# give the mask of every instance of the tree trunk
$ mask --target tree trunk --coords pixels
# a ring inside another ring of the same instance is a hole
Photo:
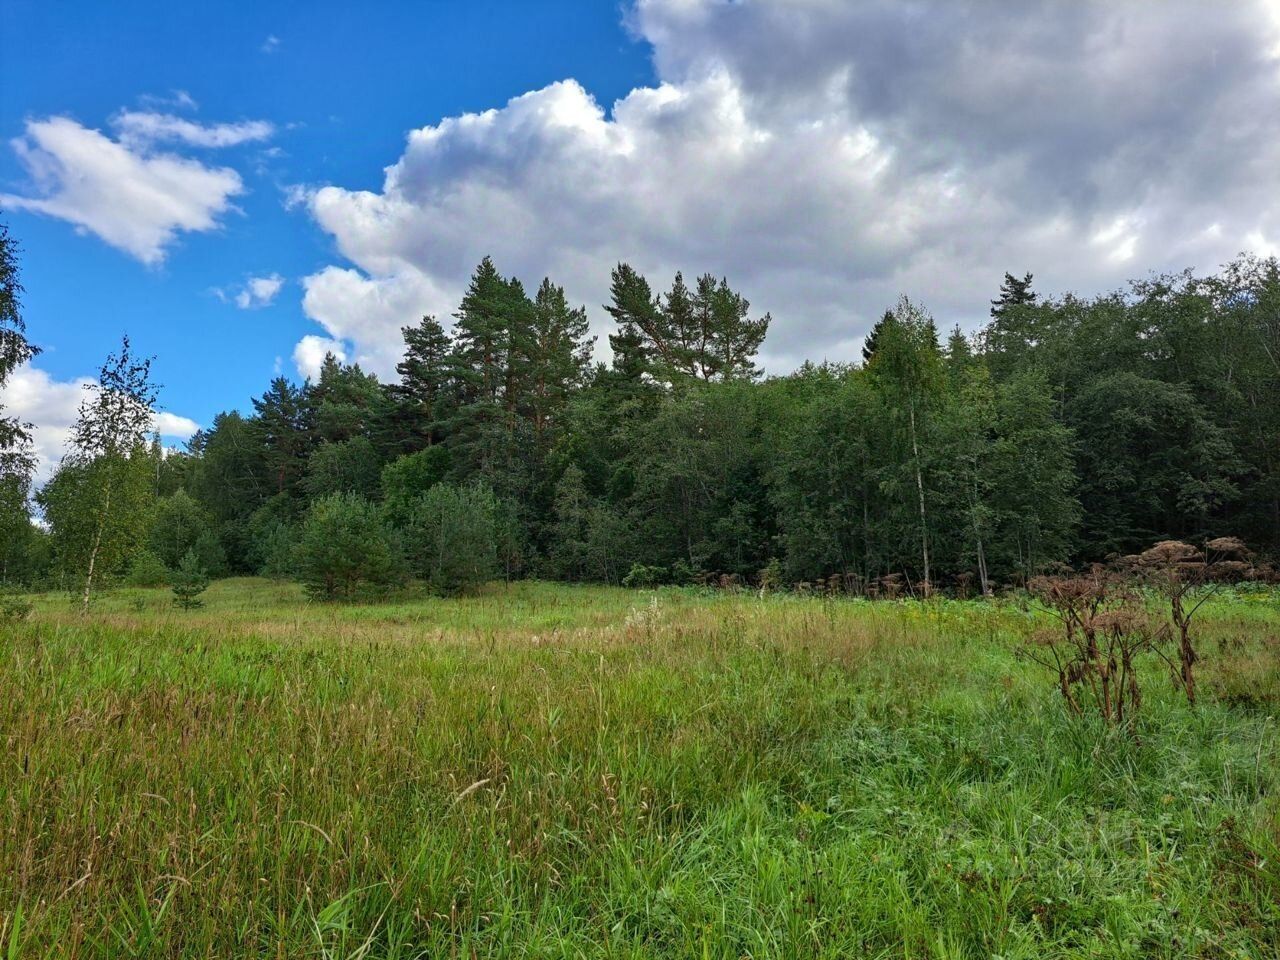
[[[976,464],[974,468],[975,477],[972,491],[971,508],[974,512],[975,519],[973,524],[976,544],[976,555],[982,596],[987,597],[991,594],[987,569],[984,544],[980,528],[976,518],[978,505],[978,488],[976,480]]]
[[[96,562],[100,549],[103,534],[108,517],[111,503],[111,485],[108,483],[102,512],[99,516],[93,544],[90,553],[88,567],[82,597],[82,615],[88,613]]]
[[[991,592],[989,582],[983,540],[979,535],[976,542],[978,570],[980,581],[981,592],[984,597],[990,596]]]
[[[932,584],[931,580],[927,520],[925,497],[917,438],[914,399],[909,402],[909,410],[911,438],[914,461],[921,529],[923,570],[924,578],[924,591],[927,596],[931,591]]]

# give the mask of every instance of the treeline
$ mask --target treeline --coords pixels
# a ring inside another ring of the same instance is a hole
[[[1193,541],[1236,533],[1269,553],[1280,544],[1280,264],[1245,256],[1213,276],[1161,276],[1097,298],[1036,296],[1029,277],[1006,276],[983,330],[942,336],[924,308],[904,297],[875,324],[857,364],[807,364],[789,375],[764,378],[755,361],[770,324],[725,282],[706,275],[688,286],[679,274],[664,293],[624,263],[614,270],[608,312],[617,324],[610,364],[594,363],[586,313],[547,279],[531,294],[487,259],[476,269],[449,331],[432,316],[404,328],[405,353],[390,384],[329,356],[316,379],[300,385],[279,377],[252,403],[253,413],[223,412],[180,453],[164,454],[140,437],[71,457],[36,497],[49,527],[7,538],[4,561],[8,578],[83,577],[93,536],[110,541],[98,574],[159,577],[191,551],[209,572],[302,576],[319,594],[340,595],[414,574],[445,592],[493,575],[634,584],[722,579],[792,583],[837,577],[854,586],[885,578],[973,592],[1019,582],[1054,566],[1138,551],[1163,538]],[[134,465],[106,527],[90,522],[106,487],[85,478],[109,456]]]

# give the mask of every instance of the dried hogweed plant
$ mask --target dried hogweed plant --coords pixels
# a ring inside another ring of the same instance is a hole
[[[1148,615],[1131,583],[1116,573],[1096,567],[1085,573],[1067,576],[1036,577],[1028,585],[1031,591],[1057,619],[1057,625],[1035,632],[1022,649],[1026,656],[1056,673],[1062,697],[1070,712],[1078,716],[1094,710],[1107,724],[1122,725],[1138,713],[1142,700],[1138,676],[1138,657],[1155,649],[1163,629]]]
[[[1161,540],[1143,553],[1122,559],[1121,566],[1136,574],[1139,581],[1157,592],[1169,605],[1170,635],[1176,639],[1177,648],[1171,657],[1159,651],[1169,664],[1176,683],[1182,688],[1189,702],[1194,705],[1196,701],[1195,665],[1200,659],[1192,632],[1194,618],[1204,603],[1210,599],[1222,584],[1252,578],[1255,574],[1246,545],[1236,537],[1220,537],[1207,542],[1203,550],[1183,541]]]

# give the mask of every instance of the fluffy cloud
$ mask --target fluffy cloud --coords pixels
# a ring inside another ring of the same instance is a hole
[[[11,143],[32,179],[38,195],[0,195],[0,204],[60,218],[149,264],[158,264],[179,233],[212,231],[244,187],[238,172],[154,149],[161,142],[178,142],[188,146],[223,147],[264,139],[273,133],[272,125],[263,121],[203,125],[169,114],[144,111],[124,111],[112,119],[118,140],[63,116],[27,121],[24,135]]]
[[[5,415],[33,425],[34,452],[37,458],[36,483],[42,483],[48,479],[66,451],[69,438],[87,385],[93,382],[89,377],[68,381],[58,381],[44,371],[29,364],[15,370],[5,385],[0,400],[3,404]],[[164,439],[183,440],[190,438],[200,427],[191,419],[167,412],[158,412],[152,426]]]
[[[216,289],[212,291],[221,301],[233,303],[240,309],[256,309],[270,305],[275,299],[284,286],[285,280],[278,274],[273,273],[267,276],[250,278],[238,289]]]
[[[1015,6],[978,3],[816,0],[642,0],[627,14],[633,31],[652,45],[659,84],[632,91],[607,112],[577,83],[567,80],[517,97],[501,108],[455,117],[413,131],[377,193],[328,185],[304,194],[310,212],[346,260],[304,280],[304,309],[334,339],[384,374],[399,351],[399,327],[426,311],[448,316],[478,258],[491,253],[501,269],[534,282],[549,273],[600,316],[612,264],[625,258],[664,285],[675,270],[722,273],[776,319],[764,353],[771,369],[785,369],[804,357],[850,358],[872,319],[902,291],[923,300],[943,322],[979,323],[1004,271],[1033,270],[1044,291],[1108,289],[1150,269],[1212,268],[1259,237],[1280,235],[1280,74],[1275,0],[1211,6],[1188,0],[1153,5],[1045,0]]]
[[[295,366],[301,375],[314,380],[318,378],[325,356],[331,353],[340,361],[346,363],[348,359],[346,351],[341,341],[314,335],[305,335],[296,345],[293,352]]]

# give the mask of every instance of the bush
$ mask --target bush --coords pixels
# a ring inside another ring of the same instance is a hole
[[[202,605],[199,595],[205,591],[209,584],[209,579],[194,550],[188,550],[180,562],[178,570],[174,572],[172,589],[174,596],[174,603],[185,609],[193,609]]]
[[[461,487],[440,482],[432,487],[416,504],[405,532],[414,569],[436,592],[447,595],[458,593],[484,583],[495,575],[497,564],[497,500],[489,487],[481,485]]]
[[[277,523],[264,533],[255,545],[255,553],[259,561],[258,571],[260,575],[274,579],[287,579],[298,575],[298,568],[296,560],[297,540],[295,529],[284,523]]]
[[[389,522],[396,527],[406,526],[410,521],[414,508],[426,493],[444,478],[449,468],[451,459],[447,448],[437,445],[398,458],[386,465],[381,472],[381,484],[384,512]]]
[[[150,550],[142,550],[135,555],[125,575],[125,584],[134,587],[152,587],[163,586],[169,583],[171,573],[168,567]]]
[[[368,590],[382,590],[404,580],[404,560],[377,508],[366,499],[357,495],[340,493],[324,497],[313,503],[303,524],[294,558],[300,578],[310,596],[320,599],[348,599]]]
[[[622,580],[623,587],[638,588],[652,587],[663,583],[667,576],[667,571],[661,567],[646,565],[638,562],[633,564],[628,573]]]
[[[156,505],[151,522],[148,549],[168,571],[176,569],[187,551],[194,548],[200,538],[211,534],[212,522],[206,510],[197,503],[185,490],[179,489],[170,496],[160,499]]]
[[[217,537],[211,530],[207,530],[197,537],[191,549],[194,553],[199,563],[208,575],[214,577],[225,575],[227,568],[226,555],[221,543]]]
[[[18,623],[29,619],[34,609],[34,604],[22,596],[12,595],[0,595],[0,622]]]

